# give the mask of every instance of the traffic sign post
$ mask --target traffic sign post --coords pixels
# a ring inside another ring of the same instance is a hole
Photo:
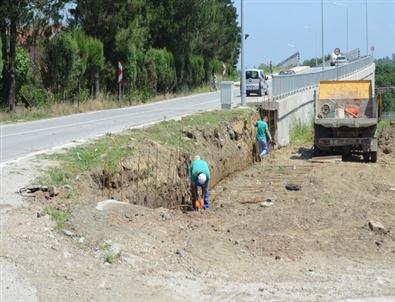
[[[373,53],[374,53],[375,48],[372,44],[372,46],[370,46],[370,49],[372,57],[373,57]]]
[[[123,72],[123,66],[121,62],[119,60],[118,63],[117,77],[118,87],[118,99],[120,103],[122,100],[122,90]]]

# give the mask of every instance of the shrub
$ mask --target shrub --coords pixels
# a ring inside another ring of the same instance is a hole
[[[16,77],[17,93],[21,87],[26,83],[31,80],[31,60],[29,54],[26,49],[19,47],[17,48],[16,57]]]
[[[47,105],[48,103],[49,97],[48,92],[44,89],[38,88],[33,85],[28,84],[22,86],[19,93],[21,97],[25,98],[32,106],[37,107],[42,107]]]

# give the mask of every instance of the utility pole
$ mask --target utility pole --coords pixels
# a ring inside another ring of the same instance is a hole
[[[366,54],[369,55],[369,50],[368,33],[368,2],[369,1],[365,0],[366,17]]]
[[[241,0],[241,51],[241,88],[242,86],[241,93],[241,104],[242,106],[246,106],[246,88],[245,67],[245,36],[244,15],[244,0]]]
[[[321,0],[321,22],[322,40],[322,69],[323,71],[325,67],[325,63],[324,46],[324,4],[323,0]]]
[[[349,10],[347,6],[346,12],[347,26],[346,41],[346,50],[348,54],[349,51]]]

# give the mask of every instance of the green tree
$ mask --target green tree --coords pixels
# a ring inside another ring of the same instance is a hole
[[[52,25],[59,24],[61,20],[60,15],[60,10],[64,4],[64,0],[4,0],[0,2],[0,27],[2,35],[2,48],[4,64],[3,77],[2,79],[3,83],[2,87],[4,97],[3,106],[11,110],[15,109],[16,89],[16,62],[18,38],[18,32],[29,29],[34,21],[39,27],[43,27],[51,23]]]
[[[0,79],[2,78],[3,64],[2,53],[1,48],[2,50],[2,42],[0,38]]]
[[[105,60],[104,56],[103,43],[97,39],[91,37],[88,44],[88,51],[87,66],[86,75],[89,83],[95,97],[100,90],[99,84],[100,82],[100,74],[104,67]]]
[[[164,49],[149,49],[146,54],[145,62],[145,66],[147,70],[149,75],[148,77],[150,81],[149,86],[155,94],[158,92],[165,93],[169,92],[175,84],[176,80],[176,74],[173,61],[173,57],[171,53]]]
[[[49,42],[46,49],[45,66],[46,64],[46,72],[44,76],[46,86],[55,94],[61,93],[61,96],[64,100],[69,92],[75,91],[78,81],[78,75],[80,71],[80,53],[77,42],[73,38],[72,34],[68,33],[60,33],[52,39]]]
[[[383,110],[389,112],[395,112],[395,61],[388,58],[384,58],[382,59],[376,60],[376,72],[375,79],[376,81],[375,86],[377,90],[384,92],[384,99]]]

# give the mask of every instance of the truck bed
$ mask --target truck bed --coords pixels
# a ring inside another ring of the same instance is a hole
[[[315,119],[315,123],[316,125],[320,125],[327,128],[337,128],[341,127],[360,128],[370,127],[376,125],[377,125],[378,121],[377,118],[361,118],[349,119],[351,118],[335,119],[326,118],[322,119]]]

